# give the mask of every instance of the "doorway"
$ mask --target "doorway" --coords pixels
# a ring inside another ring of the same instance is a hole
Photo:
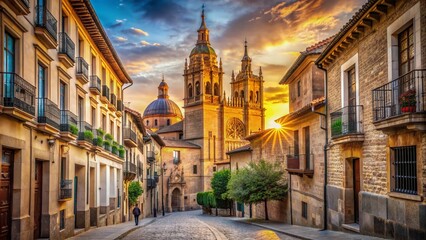
[[[78,178],[76,175],[74,178],[74,213],[75,227],[77,224],[77,207],[78,191]]]
[[[172,211],[178,211],[180,210],[180,206],[181,196],[180,197],[181,193],[180,190],[177,188],[175,188],[172,193]]]
[[[41,236],[41,221],[42,201],[42,188],[43,170],[42,165],[43,167],[43,162],[41,161],[35,161],[35,171],[34,192],[34,233],[33,237],[36,238],[40,238]]]
[[[360,171],[359,158],[354,158],[356,159],[353,159],[353,183],[354,201],[354,221],[355,223],[359,223],[359,202],[360,182]]]
[[[0,239],[11,239],[11,220],[12,198],[13,174],[13,166],[14,152],[11,150],[3,149],[2,154],[1,170],[0,179]]]

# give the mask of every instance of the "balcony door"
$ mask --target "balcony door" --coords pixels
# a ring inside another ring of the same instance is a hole
[[[346,133],[352,133],[357,131],[357,127],[356,125],[357,121],[356,102],[356,84],[355,67],[353,67],[347,71],[347,101],[348,105],[347,109],[348,113],[347,117],[348,119],[346,129],[343,129],[345,134]]]
[[[311,151],[310,146],[310,135],[309,126],[303,128],[304,134],[305,159],[305,169],[309,170],[312,169],[313,165],[311,162],[310,155]]]
[[[3,65],[4,71],[7,74],[3,74],[4,86],[4,97],[7,98],[13,98],[13,84],[15,69],[15,40],[9,33],[5,32],[4,47],[4,61]]]
[[[44,66],[39,63],[38,66],[38,115],[39,117],[44,116],[45,110],[45,103],[47,83],[46,82],[46,70]]]

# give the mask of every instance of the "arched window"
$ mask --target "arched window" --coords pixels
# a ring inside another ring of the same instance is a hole
[[[259,100],[259,93],[260,92],[256,91],[256,104]]]
[[[167,126],[171,125],[170,124],[170,119],[167,119]]]
[[[240,95],[241,98],[244,98],[244,92],[245,91],[241,90]]]
[[[205,92],[207,94],[211,94],[211,85],[209,81],[206,83],[206,87]]]
[[[219,96],[219,87],[218,83],[215,83],[214,86],[214,94],[215,96]]]
[[[193,97],[193,89],[192,84],[188,84],[188,96],[189,98]]]
[[[157,126],[158,124],[158,120],[156,118],[155,121],[154,125]]]
[[[253,91],[250,91],[250,94],[249,97],[251,103],[253,100]]]
[[[195,95],[197,96],[201,94],[200,89],[200,83],[197,81],[195,84]]]
[[[147,120],[146,123],[147,126],[149,126],[149,120]]]
[[[235,91],[234,96],[236,98],[238,98],[238,93],[239,92]]]

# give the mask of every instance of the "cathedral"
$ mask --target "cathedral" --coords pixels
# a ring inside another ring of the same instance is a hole
[[[247,144],[246,136],[264,129],[263,82],[262,70],[260,67],[258,75],[253,74],[252,61],[248,54],[247,41],[245,41],[244,52],[241,62],[241,68],[236,75],[233,70],[230,78],[231,94],[226,94],[223,87],[224,81],[223,61],[218,58],[210,42],[210,33],[205,21],[204,8],[201,15],[201,24],[198,30],[198,39],[189,56],[189,62],[185,58],[184,75],[184,111],[183,120],[181,112],[177,106],[168,96],[168,85],[163,79],[158,88],[158,99],[152,102],[146,109],[143,116],[145,126],[156,132],[166,143],[165,151],[172,152],[179,151],[180,162],[164,159],[167,154],[163,154],[163,161],[171,161],[169,166],[180,170],[181,181],[185,181],[185,185],[179,184],[175,187],[170,182],[174,179],[170,179],[169,184],[165,186],[168,190],[167,194],[172,194],[177,187],[183,200],[177,200],[173,203],[174,196],[170,196],[169,209],[186,210],[196,208],[195,193],[210,189],[210,179],[215,171],[224,168],[229,168],[229,160],[226,153]],[[191,148],[190,156],[185,156],[184,148]],[[194,155],[194,147],[198,152]]]

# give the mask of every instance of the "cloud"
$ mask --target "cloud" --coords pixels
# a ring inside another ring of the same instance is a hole
[[[139,43],[143,46],[161,46],[161,44],[157,43],[150,43],[144,40],[143,40]]]
[[[110,28],[116,28],[123,25],[125,21],[126,23],[127,19],[117,19],[116,19],[114,24],[113,22],[113,24],[108,27]]]
[[[272,104],[277,104],[288,103],[289,101],[289,96],[288,92],[282,92],[284,93],[273,94],[275,95],[270,94],[266,96],[265,100],[266,102],[270,102]]]
[[[125,29],[121,31],[122,33],[135,35],[142,36],[149,36],[149,33],[141,29],[133,27],[129,28],[131,29]]]
[[[128,39],[121,36],[117,36],[116,38],[115,36],[115,41],[120,42],[126,42]]]

